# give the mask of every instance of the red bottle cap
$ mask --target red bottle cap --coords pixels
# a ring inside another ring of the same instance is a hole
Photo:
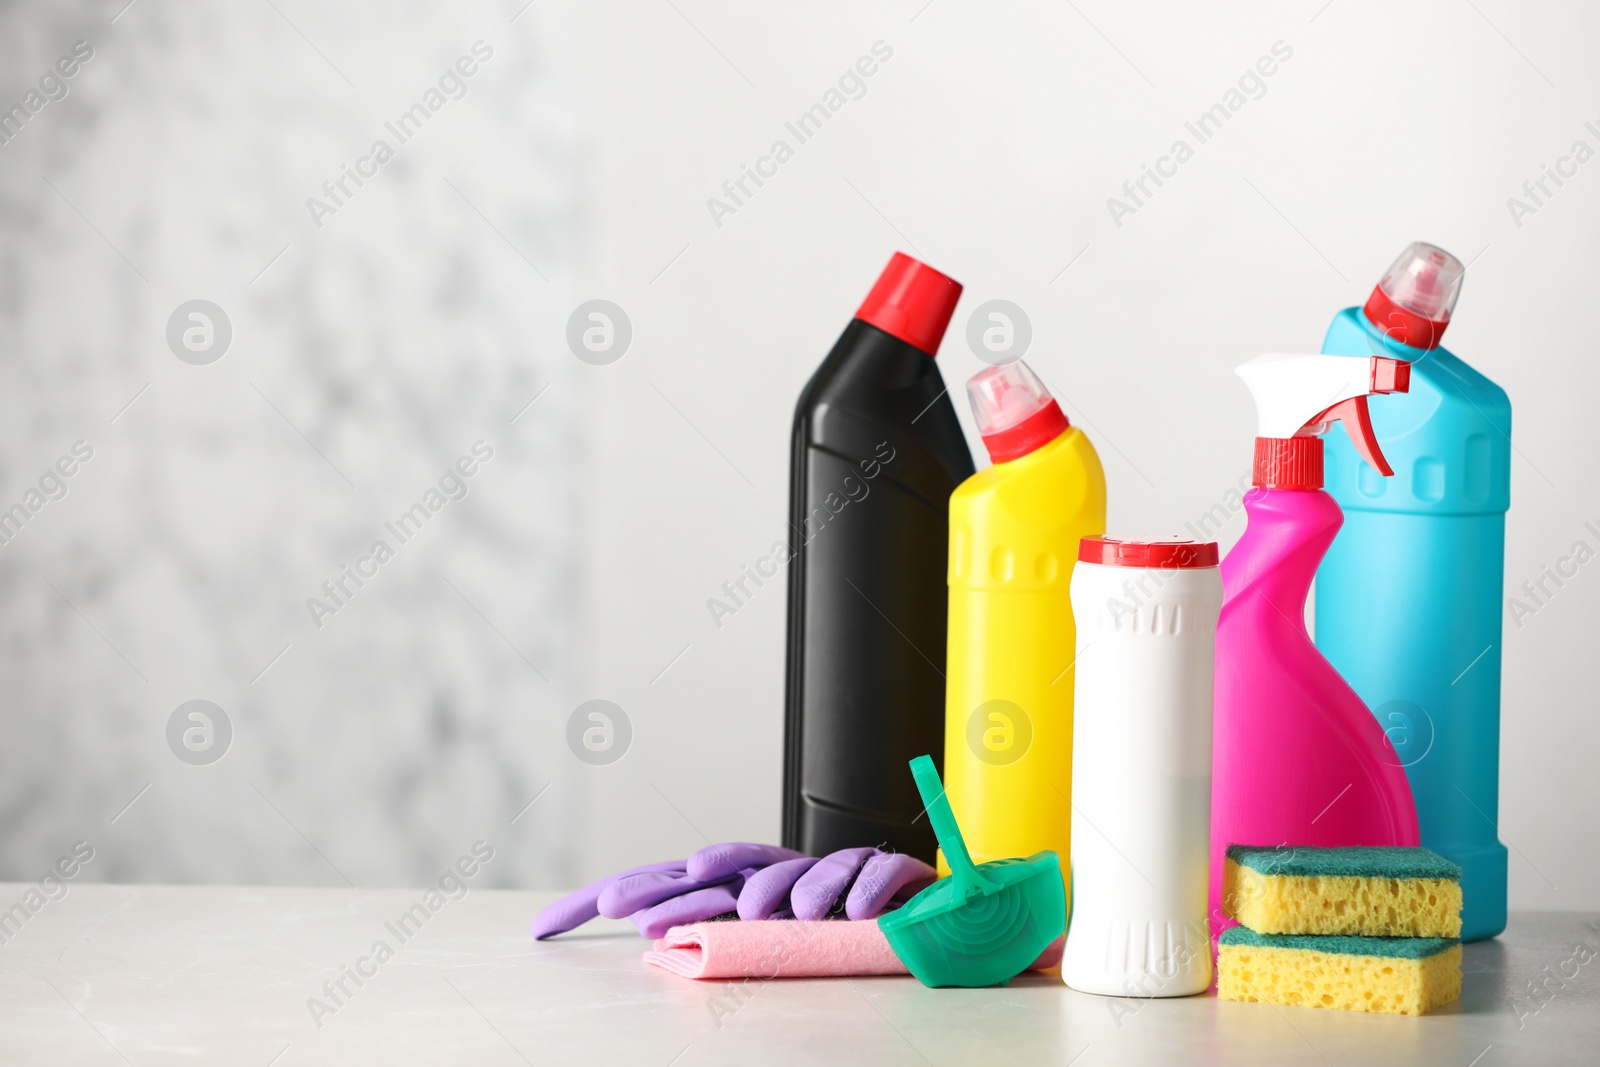
[[[1299,489],[1309,490],[1322,488],[1324,481],[1323,458],[1324,446],[1320,436],[1297,436],[1289,438],[1256,437],[1254,450],[1252,480],[1254,486],[1262,488]]]
[[[1002,463],[1025,456],[1060,436],[1069,426],[1069,421],[1055,399],[1050,399],[1047,405],[1008,429],[982,435],[982,439],[993,463]]]
[[[961,284],[912,257],[896,251],[854,316],[932,356],[937,352],[962,291]]]
[[[1180,569],[1217,567],[1219,557],[1218,544],[1214,542],[1197,542],[1185,540],[1147,542],[1125,541],[1100,537],[1081,538],[1078,556],[1078,561],[1102,565],[1145,568]]]

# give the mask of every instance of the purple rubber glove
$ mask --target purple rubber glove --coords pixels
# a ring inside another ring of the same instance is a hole
[[[739,879],[739,870],[708,879],[696,879],[690,876],[679,866],[678,870],[649,871],[625,875],[618,878],[601,892],[597,901],[598,914],[610,918],[624,918],[693,892]]]
[[[684,873],[650,872],[622,879],[603,892],[598,902],[599,913],[611,917],[629,916],[647,937],[660,937],[670,925],[682,925],[734,911],[737,898],[746,879],[774,862],[803,858],[801,853],[776,846],[738,842],[708,845],[687,857]]]
[[[845,908],[847,920],[874,919],[894,900],[903,901],[937,880],[936,870],[919,859],[904,854],[879,852],[866,860],[849,892]]]
[[[697,922],[734,912],[742,919],[792,918],[817,919],[832,915],[843,897],[844,915],[850,919],[868,919],[934,880],[934,871],[919,860],[866,847],[842,850],[820,860],[777,846],[737,842],[706,846],[683,861],[667,861],[634,868],[596,882],[543,909],[533,920],[530,933],[539,940],[570,930],[599,915],[630,918],[645,937],[660,938],[672,926]]]
[[[816,857],[800,856],[775,863],[753,874],[746,882],[738,897],[737,910],[740,920],[752,921],[793,915],[787,907],[793,886],[798,879],[820,861]]]
[[[684,861],[666,861],[636,868],[606,877],[583,888],[542,909],[535,917],[530,928],[533,938],[540,940],[571,930],[594,918],[599,914],[597,903],[603,892],[620,879],[650,872],[684,871]]]
[[[739,892],[747,876],[755,874],[755,869],[746,869],[731,881],[693,891],[667,900],[653,907],[635,913],[629,917],[644,937],[655,939],[664,936],[670,928],[715,918],[735,911]]]
[[[790,894],[793,910],[797,918],[803,920],[818,920],[827,916],[865,862],[879,852],[873,847],[859,847],[837,851],[821,859],[797,880]]]
[[[685,862],[686,872],[690,879],[709,883],[719,878],[748,868],[759,869],[780,862],[804,857],[802,853],[777,846],[737,842],[706,846],[690,855]]]
[[[573,929],[600,915],[612,918],[634,917],[641,930],[659,925],[655,915],[642,915],[660,908],[659,916],[670,925],[695,921],[735,910],[737,896],[747,877],[774,862],[798,857],[800,853],[774,846],[736,842],[707,846],[686,860],[668,861],[637,867],[600,880],[544,908],[534,919],[529,930],[535,939],[544,939]],[[666,907],[674,898],[693,897],[677,909]],[[729,898],[702,892],[714,888],[724,889]]]

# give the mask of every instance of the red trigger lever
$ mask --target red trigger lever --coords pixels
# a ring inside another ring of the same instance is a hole
[[[1366,394],[1339,402],[1321,413],[1313,422],[1341,422],[1357,451],[1368,464],[1385,477],[1394,475],[1392,468],[1382,453],[1371,423]],[[1404,361],[1374,356],[1372,368],[1372,392],[1376,394],[1409,392],[1410,363]]]

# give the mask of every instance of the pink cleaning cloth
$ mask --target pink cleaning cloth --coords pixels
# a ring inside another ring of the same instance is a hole
[[[909,973],[890,947],[875,920],[774,920],[702,922],[673,928],[642,956],[645,962],[691,979],[830,977],[876,975],[904,975]],[[1036,970],[1056,966],[1062,959],[1064,938],[1056,938],[1031,967]]]

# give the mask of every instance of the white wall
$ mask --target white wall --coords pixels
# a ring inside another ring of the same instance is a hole
[[[1600,548],[1584,521],[1600,519],[1600,450],[1591,447],[1593,248],[1600,211],[1600,163],[1590,163],[1518,227],[1505,201],[1580,138],[1600,150],[1598,76],[1587,47],[1600,30],[1600,12],[1576,5],[1330,3],[1217,5],[810,3],[789,8],[644,0],[606,4],[595,13],[594,292],[626,307],[636,334],[621,363],[583,370],[597,401],[588,416],[584,697],[608,697],[627,709],[637,732],[626,759],[579,775],[588,797],[576,880],[727,839],[774,840],[778,834],[785,592],[775,583],[717,629],[704,603],[784,532],[789,423],[795,398],[893,249],[916,253],[969,287],[939,358],[946,380],[957,386],[980,367],[962,338],[971,308],[996,296],[1023,306],[1035,329],[1029,355],[1099,446],[1111,481],[1111,528],[1136,534],[1173,530],[1205,513],[1248,468],[1253,412],[1230,368],[1263,350],[1315,350],[1334,311],[1362,301],[1389,261],[1412,239],[1435,241],[1472,263],[1448,344],[1510,391],[1517,418],[1506,581],[1512,589],[1583,539]],[[1600,862],[1572,836],[1600,813],[1592,694],[1600,687],[1592,619],[1600,607],[1600,570],[1586,566],[1546,607],[1506,632],[1501,834],[1510,847],[1513,907],[1593,908],[1600,904]],[[894,55],[736,214],[715,222],[705,202],[786,134],[785,128],[880,39]],[[1184,130],[1280,40],[1293,54],[1207,144]],[[1182,137],[1196,154],[1119,227],[1106,202]]]

